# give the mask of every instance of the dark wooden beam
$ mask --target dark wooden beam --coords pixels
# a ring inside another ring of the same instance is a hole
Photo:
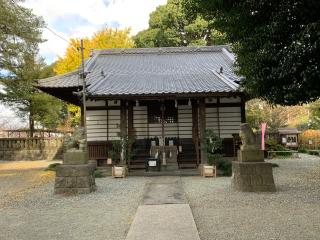
[[[84,121],[86,121],[86,119],[84,119],[84,109],[82,105],[80,107],[81,114],[80,119],[80,123],[83,128],[84,125]]]
[[[218,99],[220,100],[219,96],[217,99],[217,103],[206,103],[206,107],[241,107],[242,105],[242,103],[241,102],[237,103],[222,103],[219,101],[218,103]]]
[[[126,100],[121,100],[120,111],[120,136],[123,137],[127,136],[128,132],[127,131],[127,111]],[[125,162],[124,161],[128,159],[120,159],[120,164],[125,164]]]
[[[126,135],[127,135],[127,111],[126,100],[121,100],[120,113],[120,131],[123,136]]]
[[[241,98],[241,123],[245,123],[246,121],[245,105],[245,99],[243,98]]]
[[[66,102],[73,104],[77,106],[81,106],[82,103],[81,102],[80,98],[73,93],[79,91],[78,87],[60,88],[45,88],[37,86],[37,88],[46,93],[50,95],[58,98]]]
[[[220,107],[222,107],[220,102],[220,98],[218,96],[217,101],[217,108],[216,106],[217,112],[217,122],[218,132],[218,136],[221,137],[221,133],[220,120]]]
[[[161,93],[152,95],[150,94],[145,94],[119,95],[115,95],[93,96],[95,95],[88,96],[88,99],[106,99],[104,100],[110,99],[108,100],[117,99],[138,100],[169,100],[194,98],[216,97],[235,97],[239,96],[240,97],[244,96],[244,93],[240,92],[213,92],[209,93],[177,93],[179,94],[169,93],[165,94]]]
[[[196,100],[193,100],[192,103],[192,136],[196,151],[197,164],[198,166],[200,162],[199,149],[199,132],[198,115],[198,104]]]
[[[199,101],[199,130],[200,140],[201,164],[207,164],[207,153],[205,148],[206,140],[205,136],[206,124],[206,120],[205,103],[205,99],[203,98],[202,97]]]
[[[113,110],[119,110],[122,108],[119,106],[90,106],[85,109],[90,110],[110,110],[108,109]]]
[[[128,103],[128,134],[129,138],[135,137],[134,136],[135,132],[134,134],[133,121],[133,103],[134,102],[130,101]]]

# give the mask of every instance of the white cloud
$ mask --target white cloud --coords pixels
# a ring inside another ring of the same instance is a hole
[[[43,32],[43,37],[46,41],[39,46],[40,50],[40,55],[44,57],[52,57],[54,58],[49,60],[56,60],[57,55],[62,56],[63,56],[65,50],[68,44],[67,42],[56,36],[53,33],[46,29],[44,29]],[[55,31],[57,33],[67,39],[70,38],[61,32]]]
[[[111,27],[114,22],[121,28],[131,27],[131,34],[135,34],[139,31],[148,27],[149,14],[156,9],[157,6],[165,4],[168,0],[27,0],[22,4],[29,8],[33,9],[34,14],[38,15],[43,17],[49,28],[64,38],[91,36],[97,30],[105,26]],[[45,58],[48,63],[55,61],[58,55],[63,56],[68,43],[55,35],[47,29],[43,29],[43,38],[48,40],[40,45],[40,55]],[[0,124],[9,123],[14,128],[21,127],[26,125],[12,110],[0,103]],[[71,21],[66,16],[76,19],[75,21]],[[0,90],[2,89],[0,84]]]
[[[139,31],[148,27],[149,14],[158,6],[166,3],[168,0],[80,0],[27,0],[22,4],[28,8],[32,8],[34,13],[43,17],[49,27],[63,37],[67,39],[71,37],[76,37],[91,36],[93,32],[105,26],[112,26],[113,23],[117,23],[120,28],[131,27],[131,33],[135,34]],[[44,30],[43,37],[48,41],[40,45],[40,55],[46,58],[48,62],[58,55],[62,56],[66,48],[67,44],[64,40],[60,39],[48,30]],[[71,18],[66,18],[68,16]]]
[[[25,127],[26,125],[26,123],[22,121],[22,119],[17,116],[13,110],[5,105],[0,101],[0,127],[6,128],[9,129],[14,128],[18,128]],[[4,90],[4,86],[0,84],[0,92],[3,92]]]

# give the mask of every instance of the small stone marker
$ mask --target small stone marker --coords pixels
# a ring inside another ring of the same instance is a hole
[[[84,144],[83,139],[74,139],[79,143],[78,148],[74,147],[74,143],[70,149],[70,145],[69,141],[65,150],[63,164],[58,166],[56,170],[55,186],[54,193],[57,194],[75,194],[90,193],[96,189],[94,174],[95,167],[91,164],[88,164],[88,152],[84,151],[84,147],[82,145]],[[79,134],[77,131],[77,137]]]
[[[264,153],[256,142],[255,136],[249,124],[245,123],[240,125],[240,136],[242,141],[242,145],[238,151],[238,161],[232,161],[232,172],[231,184],[233,189],[237,191],[252,192],[272,192],[276,191],[273,176],[271,163],[264,162]]]

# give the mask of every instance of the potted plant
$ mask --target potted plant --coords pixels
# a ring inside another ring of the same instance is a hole
[[[110,151],[110,155],[113,160],[116,164],[112,167],[112,176],[117,178],[118,177],[126,177],[128,173],[128,169],[127,164],[128,163],[132,153],[132,145],[134,140],[126,135],[120,135],[120,140],[112,142],[112,150]]]
[[[222,146],[222,142],[221,138],[217,135],[216,135],[212,129],[207,129],[206,132],[206,142],[205,146],[204,146],[207,153],[207,157],[208,159],[207,164],[202,165],[202,168],[200,169],[202,177],[216,177],[217,173],[217,169],[216,164],[217,166],[217,161],[221,159],[222,155],[220,154]]]

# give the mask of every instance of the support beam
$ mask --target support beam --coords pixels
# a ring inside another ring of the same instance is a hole
[[[132,101],[128,101],[128,117],[127,115],[128,121],[128,138],[130,139],[134,139],[135,135],[133,124],[133,103]],[[129,146],[128,152],[129,150],[129,157],[131,154],[132,150],[132,146]],[[131,160],[132,159],[127,159],[128,168],[129,166],[130,168]]]
[[[220,108],[221,106],[220,99],[221,98],[217,97],[217,107],[216,105],[217,113],[217,122],[218,132],[218,136],[221,137],[221,133],[220,120]]]
[[[128,103],[128,117],[127,115],[128,121],[128,135],[130,138],[135,136],[134,135],[135,133],[134,134],[133,119],[133,103],[134,102],[130,101]]]
[[[198,105],[196,100],[192,101],[192,136],[193,142],[195,146],[196,151],[197,165],[201,164],[200,163],[199,146],[199,132],[198,115]]]
[[[161,130],[162,140],[162,165],[166,165],[165,147],[165,134],[164,129],[165,113],[165,106],[164,101],[161,101],[161,125],[162,129],[161,127],[162,132]]]
[[[241,98],[241,123],[245,123],[246,121],[245,106],[245,99],[243,98]]]
[[[120,117],[120,136],[122,137],[126,137],[128,135],[127,128],[127,109],[126,102],[125,100],[121,100]],[[121,156],[120,163],[121,164],[125,164],[125,160],[127,159],[122,159],[122,157]],[[123,152],[122,155],[123,157]]]
[[[205,165],[206,163],[207,165],[207,153],[205,147],[206,141],[205,134],[206,126],[206,122],[205,103],[205,99],[203,98],[202,97],[199,101],[199,130],[200,140],[201,164]]]
[[[82,105],[80,107],[80,112],[81,110],[80,115],[81,113],[80,122],[81,126],[84,127],[85,125],[86,118],[85,120],[84,117],[84,109]]]
[[[121,135],[125,135],[129,134],[127,132],[127,109],[126,102],[125,100],[121,100],[120,117],[120,131]]]

